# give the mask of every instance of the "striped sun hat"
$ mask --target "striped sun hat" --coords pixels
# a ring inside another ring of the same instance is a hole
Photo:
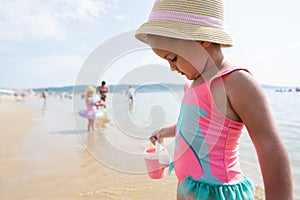
[[[221,44],[222,47],[228,47],[232,46],[232,38],[224,30],[224,26],[223,21],[224,17],[224,13],[222,0],[156,0],[150,14],[148,22],[144,23],[136,32],[136,38],[141,41],[147,43],[147,35],[150,34],[180,39],[200,41],[206,41]]]

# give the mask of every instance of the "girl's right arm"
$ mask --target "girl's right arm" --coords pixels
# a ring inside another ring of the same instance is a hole
[[[152,143],[155,144],[156,140],[157,141],[162,144],[163,143],[163,139],[166,138],[174,137],[175,136],[176,124],[172,125],[167,127],[165,127],[154,132],[150,137],[151,138],[149,138]]]

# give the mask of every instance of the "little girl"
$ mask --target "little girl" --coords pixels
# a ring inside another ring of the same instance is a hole
[[[290,166],[288,156],[275,125],[263,91],[247,69],[230,64],[224,57],[221,48],[233,46],[231,38],[224,30],[223,17],[223,4],[221,0],[156,0],[148,21],[139,28],[136,33],[136,38],[150,45],[155,53],[160,57],[168,61],[172,71],[176,71],[193,82],[184,88],[185,93],[182,102],[177,124],[160,129],[151,135],[150,139],[153,143],[157,141],[161,143],[165,137],[175,137],[174,167],[178,180],[177,199],[245,200],[254,199],[254,185],[243,173],[239,165],[239,141],[242,130],[245,125],[255,147],[262,172],[267,200],[292,200],[292,183]]]
[[[89,85],[86,89],[85,101],[86,105],[86,110],[83,110],[79,111],[79,115],[88,119],[88,132],[92,131],[90,130],[94,131],[94,125],[97,111],[96,106],[98,106],[98,104],[99,100],[100,100],[98,95],[96,95],[96,90],[94,87],[90,86]]]

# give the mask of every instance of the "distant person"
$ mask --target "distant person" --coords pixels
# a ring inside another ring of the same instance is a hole
[[[128,98],[129,103],[132,104],[133,104],[133,101],[135,94],[136,91],[135,90],[132,86],[129,86],[128,91],[127,89],[126,94]]]
[[[106,99],[107,95],[110,91],[108,86],[107,86],[105,81],[102,81],[100,86],[97,87],[97,94],[99,94],[101,101],[101,102],[105,109],[106,109]]]
[[[48,89],[44,89],[42,93],[42,98],[47,99],[48,95]]]
[[[101,107],[105,108],[103,110],[104,114],[105,113],[107,112],[106,103],[106,96],[102,98],[101,99],[99,95],[98,94],[98,99],[99,99],[96,105],[97,110],[100,110]]]
[[[44,112],[46,109],[47,103],[48,93],[48,89],[44,89],[42,92],[42,94],[41,94],[43,99],[44,99],[42,107],[43,115],[44,113]]]
[[[85,101],[86,105],[86,110],[83,110],[79,111],[79,115],[88,119],[88,132],[93,131],[94,131],[94,127],[96,116],[97,111],[96,106],[97,106],[99,101],[99,97],[96,93],[96,89],[94,87],[90,86],[89,85],[86,89]]]
[[[149,138],[152,143],[163,143],[164,138],[175,137],[174,152],[174,161],[171,165],[171,170],[173,166],[178,180],[177,199],[210,200],[253,200],[255,187],[251,180],[245,176],[241,169],[239,159],[239,145],[242,132],[246,128],[257,153],[263,180],[267,200],[293,200],[293,188],[290,163],[287,151],[284,145],[274,121],[264,91],[248,70],[230,63],[225,59],[222,48],[232,46],[232,41],[230,35],[224,31],[223,16],[223,0],[190,1],[186,0],[156,0],[147,23],[144,23],[136,32],[136,38],[145,43],[150,45],[155,54],[168,62],[171,70],[176,71],[192,82],[185,85],[183,97],[177,123],[160,129],[153,133]]]
[[[42,97],[44,100],[45,102],[47,100],[48,96],[48,89],[44,89],[42,93]]]

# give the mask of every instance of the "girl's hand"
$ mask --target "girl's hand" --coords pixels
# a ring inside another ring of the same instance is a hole
[[[157,141],[161,144],[163,143],[164,138],[170,137],[174,137],[175,135],[175,131],[176,125],[171,125],[173,126],[165,127],[156,131],[150,136],[149,140],[155,145],[156,140]]]
[[[161,129],[156,131],[150,136],[149,141],[150,139],[151,143],[155,145],[156,141],[158,141],[161,145],[163,142],[163,138],[164,140],[163,133],[163,129]]]

